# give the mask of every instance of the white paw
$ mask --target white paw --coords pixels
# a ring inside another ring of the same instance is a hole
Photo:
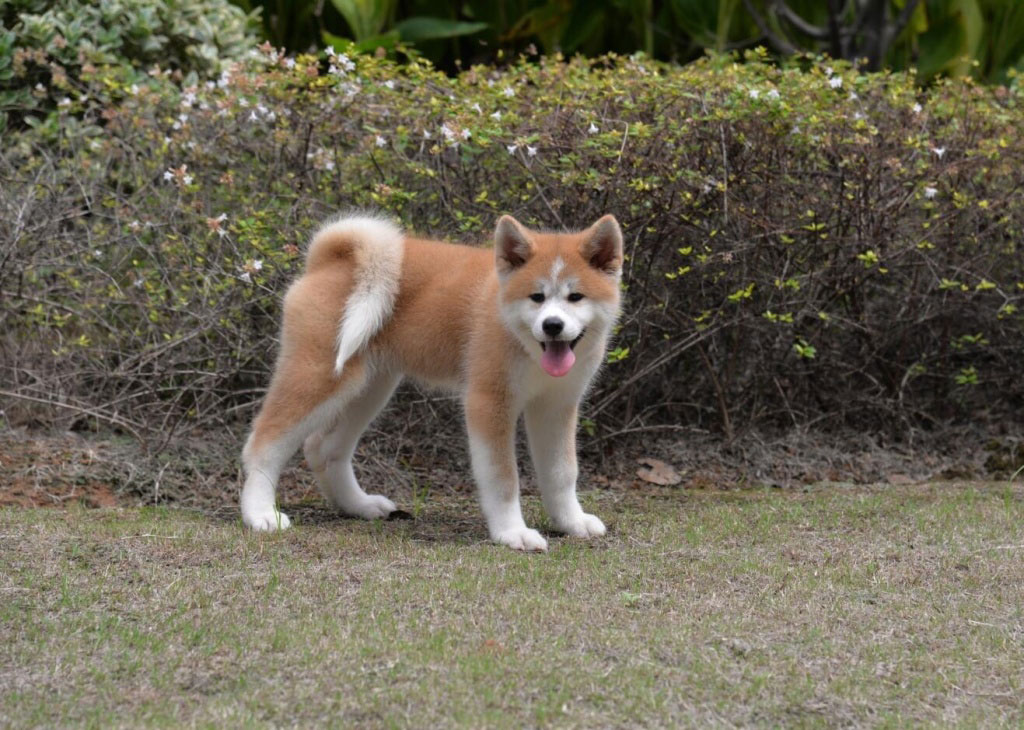
[[[256,531],[268,531],[283,530],[290,527],[290,520],[286,514],[275,509],[272,509],[256,514],[243,514],[243,521],[247,526]]]
[[[389,499],[381,495],[367,495],[358,501],[345,505],[341,507],[342,511],[349,515],[369,520],[379,519],[388,517],[391,513],[397,510],[396,505]]]
[[[592,514],[582,513],[579,518],[573,521],[559,524],[558,527],[560,531],[570,536],[586,538],[601,536],[606,533],[606,527],[600,519]]]
[[[515,528],[504,531],[492,536],[494,541],[516,550],[529,551],[547,551],[547,542],[536,530],[525,527]]]

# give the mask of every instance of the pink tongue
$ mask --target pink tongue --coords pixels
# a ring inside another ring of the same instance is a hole
[[[560,341],[546,342],[544,353],[542,355],[541,364],[544,370],[550,375],[557,377],[563,376],[569,372],[575,361],[575,356],[568,342]]]

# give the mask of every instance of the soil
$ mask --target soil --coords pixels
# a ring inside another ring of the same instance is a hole
[[[946,479],[1012,478],[1024,455],[1021,439],[962,432],[923,447],[883,443],[868,434],[830,436],[794,432],[770,439],[752,435],[728,445],[714,435],[698,433],[668,438],[626,437],[581,445],[581,487],[586,488],[656,491],[668,495],[677,490],[765,487],[797,489],[813,484],[909,484]],[[171,504],[223,516],[235,514],[241,479],[237,453],[245,434],[232,432],[198,433],[178,438],[158,451],[148,451],[134,439],[114,434],[61,432],[0,428],[0,507],[60,507],[72,504],[101,507]],[[356,470],[367,490],[384,492],[405,506],[439,491],[465,494],[474,492],[465,448],[455,429],[441,437],[396,431],[387,419],[367,434],[357,456]],[[300,455],[281,474],[279,501],[291,508],[321,504],[316,486]],[[530,467],[523,466],[522,482],[526,492],[534,489]],[[519,464],[529,463],[521,444]],[[652,477],[651,462],[660,465]],[[663,479],[665,469],[674,478]]]

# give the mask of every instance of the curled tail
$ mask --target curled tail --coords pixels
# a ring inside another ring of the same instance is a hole
[[[312,272],[319,268],[344,259],[354,263],[353,288],[346,302],[337,337],[335,373],[340,374],[347,360],[366,347],[372,337],[385,325],[392,313],[398,290],[403,251],[404,234],[392,223],[382,219],[367,217],[349,217],[326,223],[314,236],[307,254],[307,271]]]

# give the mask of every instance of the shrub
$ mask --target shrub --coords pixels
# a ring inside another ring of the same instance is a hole
[[[0,0],[0,130],[6,118],[1,114],[15,109],[20,114],[47,112],[68,95],[83,71],[102,65],[120,65],[141,72],[153,64],[179,72],[189,82],[218,75],[226,62],[240,59],[257,45],[258,19],[223,0],[105,0],[101,3],[78,0],[47,2],[43,0]]]
[[[500,70],[478,66],[452,80],[418,63],[400,67],[376,58],[286,58],[269,51],[259,63],[233,69],[217,84],[177,87],[158,71],[134,91],[117,68],[84,75],[89,89],[60,111],[63,126],[48,138],[36,129],[12,135],[1,156],[5,229],[0,245],[4,379],[24,397],[61,402],[137,430],[223,422],[235,409],[256,399],[271,367],[280,294],[301,265],[301,247],[321,218],[347,208],[382,208],[419,233],[481,241],[505,211],[534,226],[583,226],[607,211],[619,217],[627,237],[626,312],[605,375],[592,395],[583,428],[592,433],[686,424],[733,434],[748,427],[889,428],[898,433],[967,418],[1019,419],[1024,399],[1019,363],[1024,344],[1024,261],[1020,249],[1024,224],[1024,113],[1016,92],[951,81],[921,92],[905,74],[860,74],[844,65],[776,68],[752,56],[744,65],[722,56],[679,69],[634,57],[563,61],[557,57]]]

